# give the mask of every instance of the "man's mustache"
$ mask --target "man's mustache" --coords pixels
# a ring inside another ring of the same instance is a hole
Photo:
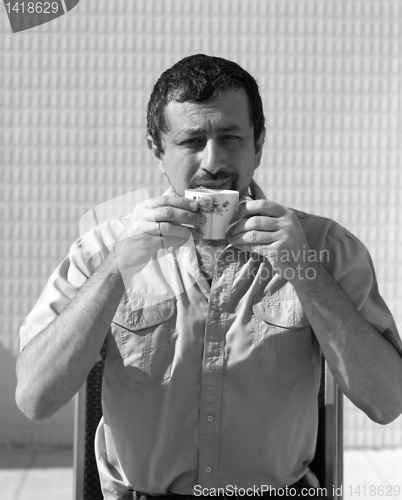
[[[203,184],[201,183],[212,182],[223,182],[221,183],[228,181],[235,182],[237,178],[237,176],[229,175],[222,173],[219,172],[215,174],[210,173],[206,175],[200,176],[196,178],[192,179],[191,184],[195,186],[198,186]]]

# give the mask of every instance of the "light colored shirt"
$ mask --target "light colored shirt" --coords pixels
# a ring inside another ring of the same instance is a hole
[[[128,279],[125,293],[107,335],[107,349],[102,394],[104,415],[97,432],[95,447],[105,499],[131,498],[129,491],[133,489],[154,494],[194,494],[194,487],[211,488],[236,486],[240,488],[291,485],[304,475],[314,454],[317,429],[317,393],[320,382],[320,349],[293,287],[273,272],[268,260],[256,254],[242,251],[228,245],[219,256],[211,287],[200,271],[196,257],[190,246],[162,255],[143,271]],[[378,291],[373,265],[366,249],[358,239],[332,220],[304,213],[296,212],[313,253],[305,253],[305,259],[318,257],[369,322],[401,352],[402,346],[393,318]],[[68,255],[52,275],[41,297],[21,328],[21,349],[65,308],[92,272],[86,249],[101,246],[95,241],[100,231],[91,231],[74,243]],[[101,232],[108,245],[120,236],[127,218],[116,217],[102,223]],[[258,189],[256,197],[264,197]]]

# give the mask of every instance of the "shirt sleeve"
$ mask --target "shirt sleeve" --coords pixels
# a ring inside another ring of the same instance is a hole
[[[367,249],[360,240],[344,228],[336,224],[335,236],[329,240],[329,261],[325,266],[341,287],[348,295],[356,307],[367,320],[380,333],[402,354],[402,342],[392,315],[379,292],[375,271],[371,257]]]
[[[46,327],[65,309],[88,278],[88,273],[86,269],[85,261],[79,239],[72,246],[68,255],[52,273],[43,291],[38,300],[20,328],[20,350],[22,351],[28,343],[31,340],[41,331]]]
[[[95,270],[102,262],[109,251],[122,233],[127,222],[127,216],[119,216],[104,220],[101,224],[95,225],[78,238],[71,247],[69,253],[51,275],[40,297],[20,328],[20,350],[24,349],[27,344],[40,332],[52,322],[69,304],[83,285]]]

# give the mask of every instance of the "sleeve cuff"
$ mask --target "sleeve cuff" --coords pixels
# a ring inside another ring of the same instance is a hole
[[[401,340],[398,335],[395,334],[391,329],[387,328],[382,334],[385,339],[389,341],[398,352],[401,356],[402,354],[402,344]]]
[[[40,332],[45,329],[48,325],[49,324],[45,323],[43,324],[39,324],[32,326],[22,326],[19,333],[20,337],[20,352],[24,349],[29,342]]]

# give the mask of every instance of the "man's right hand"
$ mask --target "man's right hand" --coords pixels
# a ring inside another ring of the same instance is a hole
[[[115,246],[114,253],[117,260],[118,267],[120,271],[128,268],[137,267],[141,268],[152,259],[156,257],[157,252],[162,248],[171,248],[176,249],[187,243],[192,235],[196,242],[203,237],[201,227],[205,222],[205,216],[197,213],[198,203],[189,199],[175,196],[162,196],[148,200],[136,205],[129,219],[125,229]]]

